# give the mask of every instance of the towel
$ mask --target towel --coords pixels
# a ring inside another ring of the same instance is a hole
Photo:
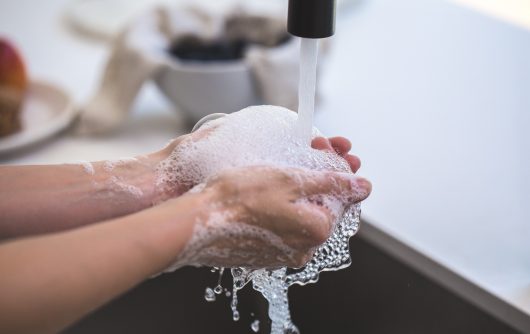
[[[76,128],[77,133],[92,134],[111,131],[123,123],[133,105],[135,99],[144,83],[155,78],[158,72],[164,70],[169,62],[179,61],[169,54],[168,50],[173,43],[184,37],[194,36],[205,41],[212,41],[221,38],[244,38],[249,41],[260,41],[246,49],[243,58],[250,68],[258,95],[265,104],[277,105],[296,110],[297,103],[299,44],[298,38],[292,38],[279,46],[275,46],[281,38],[286,37],[286,14],[282,11],[258,11],[240,4],[236,7],[214,10],[198,5],[177,8],[159,7],[147,12],[131,22],[115,40],[98,89],[85,106],[81,108],[80,118]]]

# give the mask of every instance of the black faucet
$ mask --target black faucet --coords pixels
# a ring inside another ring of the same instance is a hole
[[[306,38],[324,38],[332,36],[335,30],[335,22],[336,0],[289,0],[288,13],[288,32],[296,36]]]

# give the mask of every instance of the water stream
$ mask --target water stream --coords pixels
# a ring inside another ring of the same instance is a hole
[[[313,118],[315,103],[315,99],[317,72],[318,48],[318,39],[312,39],[302,38],[300,48],[300,72],[299,76],[298,107],[298,124],[300,131],[300,135],[309,146],[312,138]]]

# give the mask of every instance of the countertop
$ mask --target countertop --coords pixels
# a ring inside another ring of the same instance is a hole
[[[353,140],[353,149],[363,160],[362,173],[372,180],[374,187],[372,195],[363,205],[364,218],[374,226],[523,312],[521,327],[530,332],[530,127],[530,32],[447,2],[416,0],[376,0],[367,2],[347,20],[340,22],[333,52],[322,80],[325,103],[315,122],[324,133],[344,134]]]
[[[487,294],[494,305],[482,305],[485,309],[510,322],[523,331],[530,331],[530,130],[530,31],[445,1],[405,0],[372,0],[362,2],[354,10],[340,15],[336,35],[320,81],[323,92],[315,125],[328,135],[342,135],[352,139],[354,152],[364,160],[360,173],[373,181],[374,193],[363,205],[363,215],[372,230],[391,238]],[[0,6],[0,34],[6,34],[18,44],[26,57],[32,76],[53,81],[68,89],[77,102],[85,101],[97,85],[100,74],[96,69],[103,65],[108,52],[104,44],[75,35],[65,24],[62,14],[67,0],[41,1],[20,0],[9,4],[4,0]],[[3,164],[55,163],[107,159],[146,153],[158,148],[183,131],[178,115],[153,87],[148,86],[138,99],[131,117],[119,132],[99,139],[77,138],[67,134],[51,140],[34,150],[0,159]],[[447,286],[466,295],[466,288],[449,282]]]

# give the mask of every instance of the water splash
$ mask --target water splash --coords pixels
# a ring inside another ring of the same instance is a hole
[[[349,252],[349,240],[358,231],[360,224],[360,205],[356,204],[347,209],[344,213],[329,239],[317,249],[312,259],[301,269],[289,273],[286,267],[275,270],[262,269],[254,270],[243,268],[234,268],[230,270],[233,277],[233,289],[231,306],[235,321],[239,320],[239,313],[237,309],[237,292],[251,281],[254,289],[262,294],[269,304],[269,317],[271,321],[271,334],[300,333],[291,319],[288,298],[288,289],[292,284],[304,285],[317,282],[322,271],[335,271],[348,267],[351,263],[351,258]]]

